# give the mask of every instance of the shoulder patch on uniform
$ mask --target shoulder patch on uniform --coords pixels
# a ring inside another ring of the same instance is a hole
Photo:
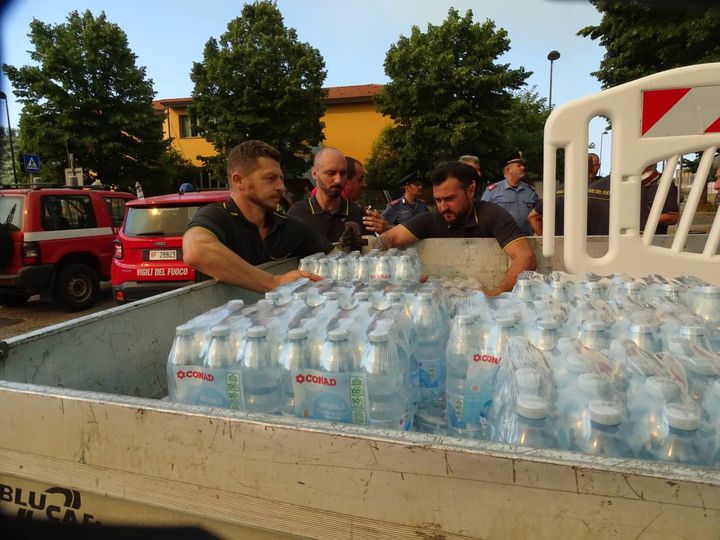
[[[499,182],[498,182],[488,185],[486,189],[489,191],[490,191],[494,190],[497,186]]]
[[[401,203],[401,199],[396,199],[390,202],[391,207],[392,206],[395,206]]]

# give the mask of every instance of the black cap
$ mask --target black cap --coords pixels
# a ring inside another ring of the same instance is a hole
[[[522,152],[518,151],[517,151],[506,158],[503,162],[503,166],[506,166],[512,163],[523,163],[524,165],[524,160],[522,154]]]
[[[418,171],[415,171],[408,174],[399,180],[397,184],[398,186],[402,186],[413,183],[422,184],[422,180],[421,179]]]

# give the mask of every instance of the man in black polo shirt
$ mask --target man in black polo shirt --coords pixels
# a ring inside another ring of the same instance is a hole
[[[406,246],[424,238],[477,238],[494,237],[500,246],[511,259],[511,263],[503,279],[496,288],[486,294],[493,296],[512,289],[518,276],[522,271],[535,269],[536,265],[535,255],[529,243],[511,215],[504,209],[492,203],[479,200],[474,202],[475,186],[475,171],[463,163],[457,162],[445,162],[436,167],[430,175],[430,180],[433,186],[433,197],[437,206],[437,211],[419,215],[402,224],[391,229],[380,236],[379,243],[382,248]]]
[[[318,280],[319,276],[298,270],[279,275],[273,275],[253,265],[295,256],[303,257],[320,251],[327,253],[332,250],[331,244],[311,230],[301,221],[274,213],[275,209],[285,190],[278,151],[261,141],[250,140],[239,145],[230,152],[227,165],[230,199],[223,203],[210,204],[197,211],[191,220],[183,237],[183,258],[185,263],[202,273],[227,283],[259,292],[265,292],[277,286],[303,277]]]
[[[315,156],[313,166],[311,171],[317,187],[315,195],[306,200],[296,202],[288,211],[286,215],[298,218],[306,223],[318,234],[326,238],[331,242],[337,242],[344,233],[346,223],[355,223],[362,233],[371,232],[381,232],[387,229],[387,224],[378,211],[365,212],[361,206],[344,198],[342,192],[346,185],[348,170],[347,160],[341,152],[334,148],[326,147],[319,150]]]

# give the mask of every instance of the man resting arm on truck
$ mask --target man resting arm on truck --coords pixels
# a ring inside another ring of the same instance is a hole
[[[276,206],[285,191],[283,176],[279,162],[280,156],[277,150],[261,141],[250,140],[238,145],[229,154],[227,168],[230,197],[228,201],[208,205],[198,210],[191,220],[183,237],[183,258],[185,263],[205,275],[236,286],[263,293],[277,286],[303,277],[315,280],[321,279],[317,275],[298,270],[275,276],[254,265],[295,256],[303,257],[317,252],[331,252],[332,245],[314,232],[300,220],[275,213]]]
[[[494,237],[500,246],[511,259],[511,263],[502,281],[492,291],[485,291],[488,295],[493,296],[512,289],[518,276],[522,271],[535,269],[537,264],[535,255],[529,243],[511,215],[504,209],[492,203],[474,200],[476,172],[466,164],[455,162],[446,162],[441,164],[431,173],[430,180],[433,186],[433,196],[437,206],[437,211],[416,216],[406,222],[391,229],[380,236],[379,243],[382,249],[404,246],[425,238],[475,238]]]

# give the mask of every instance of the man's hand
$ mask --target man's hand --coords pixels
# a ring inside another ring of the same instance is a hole
[[[306,278],[312,281],[318,281],[322,279],[322,277],[313,273],[301,270],[294,270],[284,274],[278,275],[273,276],[273,288],[299,279]]]
[[[366,214],[363,218],[363,224],[368,232],[380,234],[388,230],[391,226],[382,216],[378,210],[370,209],[366,210]]]

